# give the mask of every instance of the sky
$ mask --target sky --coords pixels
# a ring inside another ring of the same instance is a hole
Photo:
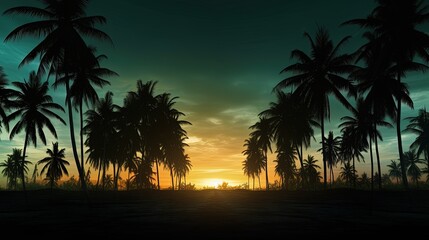
[[[91,0],[86,15],[101,15],[107,17],[107,24],[97,26],[112,37],[113,44],[91,41],[97,48],[98,52],[109,56],[101,65],[119,73],[118,77],[108,78],[112,85],[97,91],[101,98],[107,90],[114,92],[114,103],[122,105],[125,94],[136,89],[136,81],[157,81],[155,93],[167,92],[178,97],[176,108],[187,115],[183,118],[193,124],[185,127],[189,138],[187,142],[190,146],[186,149],[193,166],[187,178],[188,182],[194,183],[197,187],[214,186],[225,181],[234,186],[248,182],[242,170],[242,162],[245,158],[242,154],[244,141],[250,133],[249,127],[258,120],[258,113],[268,108],[270,102],[276,100],[272,89],[278,82],[291,75],[279,73],[283,68],[293,63],[290,54],[293,49],[309,50],[309,44],[303,33],[307,32],[313,36],[318,27],[326,27],[335,43],[347,35],[353,37],[344,47],[343,52],[355,51],[363,42],[361,37],[363,30],[355,26],[339,26],[344,21],[367,16],[375,5],[373,0],[332,0],[328,1],[302,0],[297,1],[263,0],[240,1],[236,0],[164,0],[156,1],[122,0],[119,4],[113,1]],[[27,37],[20,40],[11,42],[0,42],[0,63],[8,77],[9,81],[23,81],[31,70],[35,70],[38,65],[37,61],[18,69],[19,62],[41,39]],[[404,81],[408,83],[415,109],[403,108],[403,117],[413,116],[428,102],[429,90],[427,75],[420,73],[410,73]],[[386,172],[389,161],[398,159],[395,129],[381,129],[384,141],[380,143],[382,172]],[[9,141],[8,132],[4,128],[0,140],[0,161],[4,161],[14,148],[23,148],[24,133]],[[58,133],[58,141],[61,148],[66,148],[66,158],[71,164],[70,175],[77,175],[72,154],[68,127],[55,122]],[[22,16],[0,15],[0,39],[4,39],[9,32],[22,24],[35,19]],[[331,105],[331,118],[324,131],[339,134],[338,125],[341,117],[351,114],[332,98]],[[50,136],[45,147],[40,141],[36,149],[32,145],[28,149],[28,159],[34,163],[43,158],[47,147],[57,140]],[[22,0],[1,0],[0,11],[16,6],[41,6],[38,1]],[[317,150],[320,146],[320,131],[315,129],[315,140],[304,155],[311,154],[321,161],[322,157]],[[64,106],[64,90],[60,88],[49,92],[56,102]],[[274,174],[274,154],[269,157],[269,178],[271,183],[279,177]],[[367,162],[357,164],[358,173],[369,172],[369,157],[364,155]],[[416,136],[404,133],[403,141],[405,151]],[[161,172],[161,187],[168,187],[170,180],[167,172]],[[0,176],[0,187],[5,187],[5,179]],[[265,177],[261,175],[261,185],[265,186]],[[403,128],[408,124],[403,120]]]

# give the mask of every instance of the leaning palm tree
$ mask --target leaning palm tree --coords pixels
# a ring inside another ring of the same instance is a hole
[[[417,150],[417,155],[419,156],[423,153],[428,165],[429,165],[429,112],[427,112],[425,108],[419,110],[419,115],[415,117],[411,117],[405,118],[411,122],[404,131],[413,133],[417,135],[416,139],[414,141],[410,146],[411,150]]]
[[[380,63],[391,62],[396,66],[396,81],[399,85],[409,67],[411,61],[412,63],[417,56],[426,61],[429,60],[428,46],[429,42],[429,35],[420,29],[423,25],[429,23],[429,10],[422,0],[399,0],[395,1],[377,0],[378,5],[373,10],[366,18],[360,19],[354,19],[346,22],[343,24],[354,24],[367,29],[375,37],[362,47],[365,51],[382,46],[382,50],[379,56]],[[403,158],[403,150],[401,134],[401,108],[403,94],[394,94],[397,103],[395,120],[398,143],[398,149],[401,166],[403,185],[408,188],[408,182],[405,170],[405,162]],[[414,70],[422,70],[427,68],[425,65],[420,67],[414,67]]]
[[[398,162],[391,160],[391,163],[388,165],[386,166],[389,168],[388,172],[389,176],[396,179],[397,184],[399,184],[399,181],[402,176],[401,174],[402,174],[401,170],[401,166]]]
[[[355,96],[355,91],[351,81],[343,75],[352,72],[355,68],[351,63],[353,59],[352,55],[339,53],[340,49],[350,37],[345,37],[335,46],[325,28],[319,28],[314,39],[308,33],[304,33],[310,42],[311,47],[311,51],[310,55],[298,49],[292,51],[292,57],[299,61],[283,69],[281,73],[291,72],[296,74],[279,82],[275,88],[278,89],[289,87],[296,87],[294,94],[299,96],[304,102],[315,114],[315,118],[320,120],[322,144],[322,149],[325,149],[324,142],[325,132],[325,127],[324,120],[330,118],[330,106],[329,97],[332,93],[347,109],[352,107],[341,91],[345,91],[349,96]],[[324,177],[324,186],[327,186],[326,158],[324,153],[322,153],[323,157]]]
[[[266,190],[269,190],[268,169],[268,149],[271,153],[272,151],[271,146],[272,130],[271,132],[270,120],[267,118],[263,117],[258,119],[260,120],[249,128],[254,130],[252,131],[250,135],[256,137],[265,159],[264,161],[265,163],[264,170],[265,168],[266,184]]]
[[[64,159],[65,157],[65,148],[59,149],[58,142],[54,142],[56,143],[52,143],[52,149],[47,149],[46,153],[48,154],[48,157],[42,158],[44,159],[39,160],[37,164],[45,164],[41,171],[42,175],[46,170],[46,180],[48,180],[51,189],[56,185],[58,180],[60,180],[64,173],[68,177],[68,172],[66,166],[70,165],[68,161]]]
[[[57,77],[62,76],[68,76],[73,70],[73,65],[78,62],[87,54],[88,48],[82,36],[86,36],[111,41],[110,37],[105,33],[94,26],[98,23],[104,24],[107,20],[101,16],[86,16],[86,10],[89,0],[42,0],[44,8],[29,6],[14,7],[5,11],[4,14],[23,14],[42,19],[21,25],[8,34],[4,41],[15,40],[24,36],[32,36],[45,38],[27,54],[20,64],[22,66],[29,63],[40,56],[40,64],[38,70],[38,75],[41,76],[46,72]],[[74,131],[72,102],[70,97],[66,97],[68,111],[70,134],[74,159],[80,176],[82,189],[86,191],[86,186],[83,169],[81,168],[77,151]],[[70,96],[70,81],[65,81],[66,96]]]
[[[33,143],[35,148],[37,145],[37,135],[38,135],[43,144],[46,145],[46,137],[43,128],[47,127],[51,134],[57,139],[57,133],[50,119],[56,119],[65,125],[66,124],[60,116],[51,110],[58,110],[64,112],[64,109],[58,104],[53,102],[52,97],[48,93],[48,83],[46,80],[43,84],[40,79],[33,70],[30,74],[28,81],[24,80],[24,82],[15,82],[11,83],[19,90],[12,90],[12,96],[13,104],[10,106],[17,111],[10,114],[8,118],[10,121],[20,117],[13,128],[10,133],[10,139],[12,139],[23,130],[25,131],[25,136],[22,161],[24,163],[28,143]],[[21,174],[23,189],[25,192],[24,170]]]

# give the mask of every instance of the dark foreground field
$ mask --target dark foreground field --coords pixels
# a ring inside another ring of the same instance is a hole
[[[23,192],[0,192],[0,227],[3,237],[7,233],[11,233],[15,236],[32,236],[38,238],[57,239],[78,237],[85,240],[88,236],[106,239],[117,239],[128,236],[135,236],[141,239],[153,236],[165,237],[170,236],[188,236],[197,239],[220,239],[236,237],[243,238],[279,236],[283,239],[294,236],[343,234],[347,232],[353,236],[370,236],[377,232],[390,233],[416,230],[425,232],[429,224],[429,191],[399,192],[374,192],[372,205],[370,192],[341,190],[313,192],[268,192],[203,190],[199,191],[146,191],[116,192],[89,192],[91,203],[87,205],[81,192],[39,190],[28,192],[28,203],[25,203]]]

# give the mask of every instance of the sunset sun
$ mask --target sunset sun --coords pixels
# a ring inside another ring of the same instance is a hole
[[[227,182],[225,180],[218,178],[208,178],[204,180],[203,181],[203,186],[210,188],[218,188],[219,185],[222,185],[223,182]]]

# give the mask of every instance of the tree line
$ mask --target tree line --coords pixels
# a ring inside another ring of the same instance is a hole
[[[72,152],[79,176],[80,188],[86,192],[90,175],[90,167],[98,172],[96,188],[105,189],[107,180],[113,183],[113,189],[118,189],[118,181],[122,170],[128,171],[126,182],[127,188],[151,188],[160,189],[159,174],[159,167],[163,166],[170,171],[171,189],[178,189],[182,186],[186,186],[186,176],[192,166],[189,156],[185,152],[187,133],[182,127],[191,123],[182,119],[184,114],[174,107],[177,99],[169,93],[155,94],[156,82],[151,81],[145,82],[137,81],[136,90],[128,92],[121,106],[114,104],[112,99],[113,93],[109,91],[100,99],[95,88],[102,88],[111,83],[105,78],[119,75],[112,70],[102,67],[101,62],[108,56],[96,54],[97,49],[87,44],[85,39],[90,38],[112,42],[108,34],[95,27],[99,24],[106,24],[106,18],[102,16],[89,16],[85,13],[89,0],[42,0],[43,7],[25,6],[14,7],[5,11],[6,16],[23,14],[39,19],[17,27],[6,36],[5,41],[13,41],[26,36],[35,36],[43,39],[23,58],[19,68],[39,58],[40,62],[37,70],[31,72],[28,78],[21,82],[12,82],[13,88],[8,87],[8,81],[5,73],[0,68],[0,108],[1,126],[9,132],[10,139],[23,132],[25,136],[23,149],[15,149],[1,165],[3,175],[7,177],[7,188],[18,189],[19,181],[24,191],[30,162],[26,158],[27,146],[33,144],[35,148],[39,139],[46,146],[45,127],[57,139],[57,133],[52,121],[54,120],[66,125],[66,121],[57,113],[66,113],[66,109],[54,101],[48,92],[49,88],[48,78],[54,78],[53,87],[64,86]],[[63,175],[68,175],[67,167],[70,163],[65,160],[65,151],[56,141],[47,152],[47,156],[36,163],[43,165],[41,174],[46,173],[46,179],[53,188]],[[79,132],[80,146],[77,146],[74,125],[74,113],[79,114],[80,127]],[[105,174],[111,166],[113,175]],[[9,131],[9,123],[15,124]],[[84,103],[88,110],[84,112],[83,107]]]
[[[413,103],[405,80],[408,73],[415,71],[423,72],[428,69],[429,55],[429,37],[423,29],[429,22],[428,6],[421,0],[376,0],[376,7],[364,18],[348,20],[340,25],[357,25],[366,31],[361,35],[365,43],[352,53],[345,53],[340,50],[351,37],[345,36],[335,45],[326,28],[320,27],[314,36],[304,32],[310,46],[309,53],[297,48],[290,53],[295,62],[281,70],[281,74],[288,73],[287,77],[280,81],[273,89],[277,96],[277,101],[269,103],[269,108],[259,114],[259,121],[250,127],[252,131],[245,143],[243,169],[248,178],[258,178],[265,169],[266,190],[269,188],[267,152],[272,152],[272,142],[276,147],[275,171],[280,177],[282,187],[286,189],[292,184],[299,188],[315,188],[323,178],[323,186],[327,188],[328,178],[334,180],[334,168],[339,162],[342,166],[341,176],[352,185],[356,186],[357,175],[354,162],[363,160],[363,152],[369,152],[371,170],[370,177],[372,190],[376,181],[380,190],[382,186],[379,141],[383,141],[379,127],[396,128],[398,156],[399,163],[393,160],[389,167],[389,175],[401,181],[404,187],[408,189],[408,176],[417,185],[422,173],[428,173],[429,161],[429,115],[425,108],[419,110],[418,116],[405,118],[410,122],[406,129],[401,129],[402,114],[402,104],[413,108]],[[330,119],[330,99],[331,95],[350,111],[350,115],[342,117],[339,126],[342,136],[335,136],[331,130],[326,137],[325,121]],[[322,178],[317,161],[310,154],[304,159],[304,152],[314,139],[314,128],[320,129],[321,135],[319,150],[322,154],[323,174]],[[408,152],[404,152],[401,135],[403,131],[413,133],[417,135]],[[425,168],[421,170],[418,164],[426,164]],[[299,170],[295,163],[296,158],[299,163]],[[376,163],[377,175],[373,172]]]

